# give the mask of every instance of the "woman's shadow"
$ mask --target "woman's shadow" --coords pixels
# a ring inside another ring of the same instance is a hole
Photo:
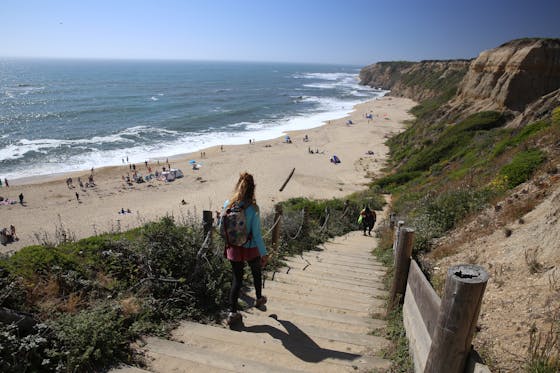
[[[273,314],[268,316],[279,322],[285,328],[286,332],[270,325],[258,325],[246,327],[242,322],[232,328],[232,330],[249,332],[250,333],[267,333],[274,338],[280,340],[284,347],[295,356],[304,361],[314,363],[322,361],[329,358],[352,361],[361,357],[361,355],[322,348],[316,343],[305,333],[290,321],[278,319],[277,315]]]

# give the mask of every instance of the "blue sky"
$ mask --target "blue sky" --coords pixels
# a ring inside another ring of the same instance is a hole
[[[16,57],[109,58],[136,59],[175,59],[333,63],[363,65],[383,60],[408,60],[462,58],[474,57],[481,51],[518,37],[560,37],[560,0],[496,0],[446,1],[424,0],[259,0],[0,0],[0,56]]]

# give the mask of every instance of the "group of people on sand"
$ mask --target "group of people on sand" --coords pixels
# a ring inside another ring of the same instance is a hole
[[[0,229],[0,244],[5,245],[19,240],[16,234],[16,229],[14,225],[10,225],[10,227],[8,228],[4,228]]]
[[[7,187],[9,187],[9,183],[7,178],[4,178],[4,183],[5,187],[9,188]],[[0,177],[0,187],[2,187],[2,181]]]
[[[88,177],[88,181],[84,184],[81,179],[81,177],[78,177],[77,180],[78,184],[81,189],[87,188],[91,188],[96,186],[93,175],[93,169],[92,167],[92,172]],[[68,189],[73,189],[76,187],[73,185],[73,181],[72,177],[67,177],[66,182]]]

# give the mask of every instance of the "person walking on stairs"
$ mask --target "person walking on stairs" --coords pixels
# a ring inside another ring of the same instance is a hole
[[[256,294],[255,308],[261,308],[267,303],[267,298],[262,295],[262,268],[266,265],[268,258],[267,252],[261,232],[261,226],[259,210],[255,197],[255,183],[252,175],[244,171],[240,176],[235,188],[233,195],[230,199],[225,201],[221,215],[220,226],[220,231],[226,243],[225,255],[231,264],[233,277],[229,299],[230,304],[227,322],[230,326],[241,321],[243,316],[238,312],[238,299],[242,285],[245,262],[249,264],[253,279],[253,283]]]
[[[371,210],[368,205],[360,212],[359,223],[362,223],[363,233],[364,237],[366,234],[366,229],[368,233],[371,237],[371,232],[375,224],[376,220],[376,216],[375,211]]]

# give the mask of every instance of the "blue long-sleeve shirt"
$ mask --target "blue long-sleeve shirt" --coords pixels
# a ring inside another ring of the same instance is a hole
[[[261,231],[261,226],[259,209],[257,205],[251,204],[243,210],[245,214],[246,221],[248,229],[248,234],[251,234],[251,239],[242,247],[250,248],[257,247],[261,256],[267,255],[267,252]],[[225,211],[229,204],[229,200],[226,200],[224,204],[223,209]],[[239,207],[243,207],[243,202],[241,202]]]

